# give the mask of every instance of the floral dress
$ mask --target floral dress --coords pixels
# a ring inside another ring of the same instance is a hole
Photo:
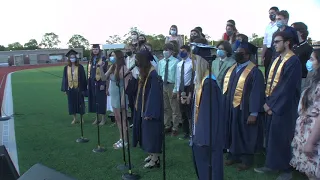
[[[293,152],[293,156],[291,160],[290,165],[301,172],[305,173],[306,175],[315,177],[320,178],[320,141],[315,146],[315,151],[314,156],[310,157],[306,156],[303,149],[312,130],[316,122],[319,118],[320,112],[320,84],[318,84],[316,88],[309,93],[308,99],[311,100],[312,104],[306,111],[303,111],[301,107],[302,107],[301,100],[305,95],[305,90],[302,94],[299,105],[298,109],[299,117],[296,122],[295,134],[292,143]]]

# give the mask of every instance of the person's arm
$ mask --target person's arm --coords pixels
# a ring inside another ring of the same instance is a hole
[[[125,72],[129,71],[128,70],[126,66],[122,66],[120,72],[119,71],[120,74],[119,75],[120,79],[124,79],[125,87],[125,90],[127,88],[130,77],[131,79],[131,74],[129,74],[124,78]]]
[[[105,73],[106,79],[109,79],[111,74],[113,73],[113,68],[114,64],[112,64],[109,68],[107,72]]]
[[[318,143],[320,140],[320,117],[319,115],[315,121],[314,127],[312,128],[311,133],[308,138],[307,141],[308,142],[314,145]]]

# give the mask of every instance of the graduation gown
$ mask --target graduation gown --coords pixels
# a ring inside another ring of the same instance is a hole
[[[146,80],[145,84],[138,88],[137,96],[135,104],[135,108],[133,126],[133,146],[136,147],[138,143],[142,149],[148,153],[162,153],[163,129],[164,124],[163,119],[164,113],[163,108],[163,104],[161,80],[158,76],[156,70],[152,67]],[[143,119],[146,117],[149,117],[153,119],[147,120]]]
[[[208,180],[209,178],[208,166],[210,162],[209,159],[209,153],[213,154],[212,155],[212,176],[214,180],[223,180],[223,140],[224,131],[222,99],[222,94],[220,89],[216,81],[214,76],[212,76],[212,79],[206,78],[203,83],[201,95],[199,99],[200,103],[199,104],[198,111],[196,110],[195,116],[195,120],[193,130],[193,139],[192,137],[193,144],[192,149],[197,173],[199,180]],[[212,109],[210,109],[210,79],[212,82]],[[212,111],[212,134],[210,135],[210,111]],[[210,136],[212,137],[212,143],[213,147],[210,153]],[[198,98],[199,96],[195,97]]]
[[[226,124],[225,131],[226,135],[225,148],[229,149],[231,153],[235,155],[248,154],[254,154],[256,150],[262,148],[263,144],[263,126],[262,126],[264,118],[263,109],[263,105],[265,101],[265,91],[264,78],[262,73],[257,66],[250,62],[246,67],[242,67],[237,73],[235,64],[227,73],[224,79],[224,85],[223,89],[224,97],[225,117],[224,119]],[[247,120],[251,113],[258,113],[256,124],[252,125],[247,125]]]
[[[298,116],[297,110],[300,97],[301,81],[301,66],[299,58],[292,52],[289,52],[281,61],[277,59],[272,63],[269,74],[266,90],[266,103],[270,108],[273,114],[266,116],[267,129],[266,140],[267,152],[265,166],[275,170],[285,170],[291,167],[289,163],[291,159],[291,144],[294,134],[296,120]]]
[[[85,110],[84,95],[87,89],[87,83],[86,76],[84,68],[80,63],[78,66],[78,83],[77,87],[71,87],[69,86],[68,67],[70,66],[65,66],[64,68],[62,82],[61,91],[65,92],[67,93],[69,114],[72,115],[79,113],[77,114],[85,114]]]
[[[107,63],[104,59],[101,58],[96,60],[95,64],[93,60],[89,61],[87,66],[88,72],[88,108],[90,113],[106,114],[106,101],[107,97],[106,94],[107,82],[101,80],[100,75],[97,71],[97,67],[96,64],[100,61],[104,61],[105,63],[104,67],[103,68],[104,73],[106,73],[108,64]],[[99,88],[103,87],[103,89]]]

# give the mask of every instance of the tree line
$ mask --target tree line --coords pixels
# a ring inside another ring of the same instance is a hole
[[[24,50],[47,49],[57,49],[61,43],[58,35],[53,32],[44,34],[40,43],[35,39],[31,39],[23,45],[19,42],[15,42],[10,44],[6,47],[0,44],[0,51],[17,50]],[[84,56],[90,56],[90,44],[88,40],[83,36],[79,34],[74,34],[69,40],[67,44],[69,48],[84,48]],[[140,30],[136,27],[132,27],[126,34],[122,36],[118,35],[110,35],[106,41],[105,40],[106,44],[115,44],[124,43],[126,44],[131,41],[131,32],[136,31],[140,34],[144,34],[144,32]],[[157,34],[159,35],[153,34],[151,35],[145,34],[147,40],[152,46],[154,50],[162,50],[164,45],[166,36],[162,34]],[[250,39],[250,42],[258,47],[262,47],[263,43],[263,37],[259,37],[255,32]],[[217,41],[211,39],[210,35],[206,35],[206,37],[209,41],[211,45],[216,45]],[[182,35],[187,43],[189,35]],[[312,45],[312,40],[309,36],[308,41]]]

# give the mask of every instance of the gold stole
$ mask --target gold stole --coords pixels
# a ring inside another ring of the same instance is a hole
[[[69,66],[67,68],[68,84],[69,88],[78,88],[78,66],[75,66],[74,69],[74,74],[72,74],[72,68],[73,67]]]
[[[279,81],[282,70],[284,65],[294,54],[292,51],[289,51],[283,58],[283,59],[280,64],[276,72],[274,70],[274,69],[276,65],[280,59],[280,56],[273,62],[268,75],[267,84],[265,92],[267,97],[269,97],[272,93],[274,89],[277,85]],[[275,76],[273,82],[272,81],[272,78],[274,74],[275,73],[277,74]],[[271,81],[272,83],[271,85]]]
[[[149,77],[151,72],[156,69],[152,66],[150,69],[146,79],[144,83],[142,95],[142,104],[141,113],[145,112],[144,111],[144,102],[145,88]],[[135,109],[138,110],[138,103],[139,95],[141,88],[141,84],[139,83],[137,94],[136,99],[135,105]]]
[[[251,71],[256,65],[254,63],[250,62],[246,67],[244,71],[242,72],[238,81],[237,84],[234,95],[233,100],[233,107],[238,107],[240,104],[242,99],[244,86],[246,81],[246,79]],[[224,81],[223,94],[224,94],[227,92],[231,75],[235,68],[236,68],[236,64],[234,64],[228,71],[225,77]]]
[[[205,75],[203,79],[202,80],[200,87],[198,87],[198,89],[196,91],[196,102],[195,109],[196,107],[195,112],[195,123],[197,123],[198,119],[199,111],[200,99],[202,94],[202,90],[204,82],[207,78],[208,74],[209,76],[209,72],[208,69],[205,73]],[[209,78],[211,78],[210,76]]]
[[[101,78],[100,72],[100,68],[95,67],[96,69],[96,76],[95,77],[96,81],[99,81]],[[92,60],[90,60],[88,66],[88,79],[89,79],[91,74]],[[96,65],[102,61],[101,57],[96,63]]]

